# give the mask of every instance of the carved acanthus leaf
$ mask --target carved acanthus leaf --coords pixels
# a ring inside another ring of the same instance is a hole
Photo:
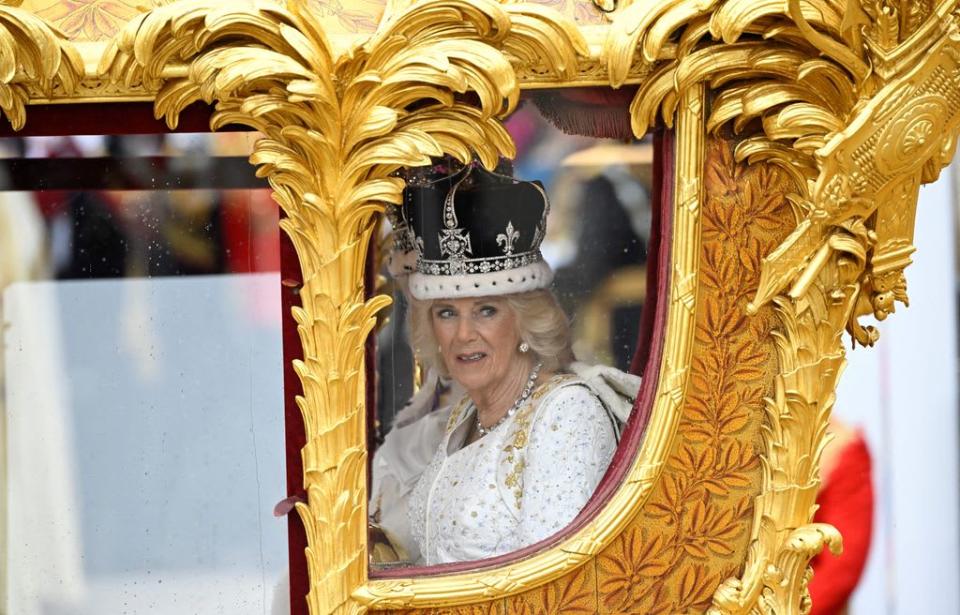
[[[948,72],[945,41],[957,21],[949,5],[898,5],[896,30],[885,45],[879,39],[887,14],[872,3],[842,0],[691,0],[672,3],[631,3],[616,16],[605,50],[612,83],[619,86],[637,51],[654,72],[638,91],[631,106],[634,132],[640,136],[660,118],[671,126],[679,94],[696,84],[705,83],[714,96],[707,125],[712,132],[727,131],[742,138],[736,152],[737,160],[768,161],[787,170],[798,181],[799,192],[792,197],[800,222],[797,231],[763,261],[763,279],[751,307],[752,311],[795,284],[816,278],[815,268],[824,264],[837,225],[855,219],[863,220],[877,241],[877,252],[871,252],[860,283],[868,299],[860,304],[848,326],[857,343],[873,344],[877,333],[856,323],[856,317],[868,312],[882,319],[893,310],[893,300],[906,300],[902,270],[910,262],[900,244],[913,238],[903,221],[912,221],[912,214],[873,216],[880,204],[889,200],[887,179],[852,175],[871,153],[847,151],[844,169],[836,163],[837,153],[844,151],[856,131],[865,135],[871,125],[895,120],[885,110],[920,92],[899,82],[929,80],[938,61]],[[948,159],[938,151],[953,151],[953,117],[944,106],[939,118],[914,122],[902,142],[884,144],[888,153],[899,147],[906,157],[924,168],[924,182],[937,175],[927,161]],[[898,51],[907,33],[928,32],[920,46],[925,53]],[[667,44],[675,45],[675,59],[656,61]],[[941,97],[953,86],[945,83],[927,87]],[[930,132],[940,122],[946,130]]]
[[[31,12],[8,4],[0,6],[0,108],[15,130],[22,129],[26,120],[26,105],[33,87],[44,95],[50,96],[56,86],[66,93],[75,92],[84,75],[84,65],[79,53],[67,38]]]

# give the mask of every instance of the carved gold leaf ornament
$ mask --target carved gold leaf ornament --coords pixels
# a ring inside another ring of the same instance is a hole
[[[33,95],[32,90],[49,96],[57,86],[67,93],[75,91],[84,75],[83,62],[74,45],[60,32],[35,15],[18,7],[19,2],[0,4],[0,108],[15,130],[21,129],[26,121],[26,105]]]

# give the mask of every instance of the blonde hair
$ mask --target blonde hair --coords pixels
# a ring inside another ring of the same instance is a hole
[[[550,289],[539,289],[531,291],[497,297],[503,299],[516,316],[519,335],[522,342],[526,342],[537,359],[543,363],[543,370],[547,372],[563,371],[575,360],[572,348],[569,320]],[[447,376],[448,372],[441,356],[433,330],[431,310],[434,301],[412,299],[410,329],[416,357],[427,367],[433,367],[441,376]]]

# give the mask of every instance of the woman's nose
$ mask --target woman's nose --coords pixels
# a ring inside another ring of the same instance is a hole
[[[461,318],[458,320],[457,331],[457,338],[461,341],[471,341],[475,336],[476,330],[474,324],[470,318]]]

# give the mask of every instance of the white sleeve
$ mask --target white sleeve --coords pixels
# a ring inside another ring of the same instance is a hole
[[[520,536],[523,544],[529,545],[544,539],[560,530],[572,521],[588,501],[602,478],[616,450],[616,440],[611,420],[596,396],[583,386],[566,386],[559,390],[553,398],[544,402],[546,406],[538,414],[531,428],[523,473],[523,489],[520,510]]]

